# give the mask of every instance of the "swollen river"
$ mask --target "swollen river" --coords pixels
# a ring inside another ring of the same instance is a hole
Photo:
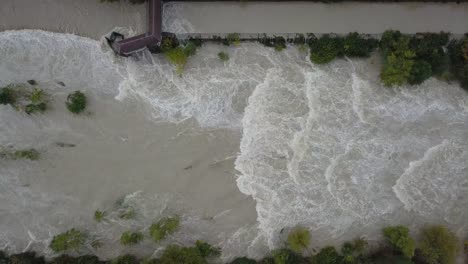
[[[0,106],[0,145],[39,149],[43,155],[39,161],[0,160],[0,247],[15,252],[32,249],[51,255],[47,246],[53,235],[73,227],[86,229],[103,243],[102,249],[88,249],[103,257],[114,256],[126,250],[152,255],[156,245],[148,240],[131,250],[118,247],[120,233],[129,229],[146,232],[151,222],[165,215],[177,214],[182,216],[182,230],[166,242],[190,243],[199,238],[223,247],[225,257],[248,254],[255,257],[282,243],[281,229],[300,225],[310,227],[314,246],[337,243],[363,235],[372,240],[377,238],[382,227],[389,224],[404,224],[415,229],[427,223],[445,224],[459,235],[466,234],[468,213],[468,93],[457,86],[433,79],[414,87],[385,88],[379,82],[379,56],[364,60],[337,60],[329,65],[318,66],[311,63],[307,54],[292,47],[280,52],[250,42],[234,47],[206,44],[191,58],[182,76],[178,76],[162,55],[140,54],[138,59],[116,57],[104,43],[72,35],[35,31],[9,31],[0,33],[0,86],[34,79],[51,97],[52,109],[42,115],[25,115],[8,106]],[[67,113],[63,103],[68,93],[77,89],[85,91],[90,99],[90,113],[80,118]],[[138,216],[131,220],[119,219],[117,205],[134,207]],[[97,208],[108,211],[108,221],[95,223],[91,217]],[[229,52],[230,60],[224,63],[216,57],[219,51]],[[68,148],[57,147],[57,141],[76,145]]]

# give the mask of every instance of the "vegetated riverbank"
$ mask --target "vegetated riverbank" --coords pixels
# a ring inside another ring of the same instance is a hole
[[[227,263],[234,264],[372,264],[425,264],[430,263],[455,264],[459,253],[468,257],[468,240],[462,243],[452,232],[443,226],[426,226],[420,232],[419,238],[416,242],[411,236],[407,227],[403,226],[389,226],[381,229],[385,240],[371,246],[361,237],[345,243],[338,250],[332,246],[325,247],[316,252],[310,252],[310,246],[315,239],[306,228],[298,227],[289,230],[288,234],[283,235],[284,242],[281,248],[271,251],[264,259],[256,260],[245,257],[238,257]],[[117,264],[197,264],[220,263],[221,249],[213,246],[201,240],[197,240],[194,246],[169,245],[157,256],[142,258],[129,254],[123,255],[111,260],[101,260],[97,257],[92,255],[86,255],[75,257],[63,253],[75,253],[82,249],[90,238],[86,232],[75,229],[71,229],[63,233],[55,236],[50,245],[55,252],[63,254],[47,261],[42,257],[32,252],[8,255],[0,251],[0,263],[25,264],[98,264],[102,263]],[[162,219],[152,225],[149,232],[151,239],[157,242],[177,232],[180,224],[177,217]],[[130,247],[139,244],[145,237],[144,233],[127,231],[122,234],[121,243]],[[90,243],[95,247],[103,246],[97,239]]]

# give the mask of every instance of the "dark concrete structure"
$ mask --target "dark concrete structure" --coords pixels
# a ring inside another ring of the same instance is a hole
[[[125,39],[123,35],[116,33],[112,33],[111,37],[107,39],[110,45],[116,53],[122,56],[128,56],[133,53],[142,49],[156,47],[160,45],[162,38],[162,11],[163,5],[162,0],[148,0],[148,27],[146,33]]]

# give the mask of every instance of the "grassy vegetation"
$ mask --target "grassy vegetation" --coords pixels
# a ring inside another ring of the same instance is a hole
[[[121,234],[120,243],[123,245],[135,245],[141,242],[144,238],[143,234],[141,232],[137,232],[127,231]]]
[[[10,148],[5,148],[1,150],[0,151],[0,158],[16,160],[26,159],[35,161],[39,159],[40,158],[40,154],[37,150],[32,148],[30,149],[23,149],[17,150]]]
[[[87,98],[83,92],[79,91],[75,91],[67,96],[66,106],[69,111],[75,114],[79,114],[83,112],[85,109],[87,105]]]
[[[229,55],[225,52],[219,52],[218,54],[218,58],[222,61],[224,62],[229,60]]]
[[[158,242],[164,239],[169,235],[173,234],[174,233],[179,229],[180,223],[180,219],[177,215],[172,217],[166,217],[152,224],[150,228],[150,235],[155,242]]]
[[[97,222],[101,222],[105,219],[106,215],[106,212],[104,211],[96,210],[94,214],[94,220]]]
[[[75,229],[71,229],[67,231],[58,235],[54,236],[49,246],[54,252],[60,252],[70,250],[74,250],[76,251],[83,247],[86,241],[87,237],[87,235],[83,232],[79,230]]]
[[[304,256],[299,253],[305,248],[306,242],[300,242],[296,251],[292,250],[293,247],[288,239],[288,248],[282,248],[274,250],[268,255],[262,259],[256,260],[245,257],[240,257],[233,260],[229,264],[454,264],[458,248],[461,244],[453,233],[443,226],[430,226],[422,229],[422,233],[418,249],[414,247],[415,243],[409,236],[409,230],[403,226],[391,226],[383,229],[384,236],[391,247],[381,243],[377,243],[372,247],[368,247],[368,243],[364,240],[359,238],[349,242],[345,242],[339,252],[334,246],[325,246],[311,256]],[[142,260],[132,255],[123,255],[107,262],[100,261],[97,257],[88,255],[76,257],[61,255],[47,262],[51,264],[96,264],[100,263],[121,264],[198,264],[221,263],[219,257],[221,253],[220,249],[198,239],[194,246],[187,247],[178,245],[169,245],[158,258]],[[83,246],[87,238],[85,233],[72,229],[64,233],[55,236],[50,247],[56,252],[61,252],[67,250],[78,250]],[[0,264],[14,264],[12,263],[27,264],[47,263],[42,257],[37,257],[34,253],[28,252],[9,256],[0,251]],[[140,242],[143,238],[143,233],[129,231],[122,234],[122,245],[133,245]],[[293,241],[306,241],[306,230],[299,228],[292,230],[288,238],[294,238]],[[173,226],[179,226],[173,223],[175,218],[165,218],[159,221],[159,230],[168,228],[174,230]],[[468,242],[464,243],[468,248]]]
[[[287,240],[289,248],[298,253],[302,252],[309,247],[311,238],[308,229],[301,227],[297,227],[290,232],[287,238]]]

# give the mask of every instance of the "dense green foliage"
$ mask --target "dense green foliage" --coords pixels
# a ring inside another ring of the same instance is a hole
[[[320,38],[310,38],[309,43],[311,51],[310,57],[312,62],[319,64],[323,64],[331,62],[335,58],[343,56],[354,57],[369,57],[371,53],[378,45],[378,40],[371,38],[365,38],[357,33],[353,32],[344,37],[325,35]]]
[[[7,105],[7,104],[14,105],[17,99],[17,97],[13,89],[9,87],[2,87],[4,88],[0,88],[0,104]]]
[[[403,253],[403,255],[409,258],[413,257],[415,248],[415,244],[414,240],[410,237],[408,228],[404,226],[391,226],[383,229],[383,233],[385,237],[390,243],[393,247]]]
[[[421,254],[427,264],[454,264],[456,259],[458,246],[458,240],[456,236],[450,231],[446,228],[442,226],[431,226],[433,227],[423,228],[422,233],[420,244],[420,248]]]
[[[87,99],[85,95],[80,91],[75,91],[67,96],[66,106],[69,111],[75,114],[78,114],[84,111],[86,107],[87,103]]]
[[[110,264],[138,264],[139,262],[138,258],[133,255],[131,255],[127,254],[119,257],[111,261]]]
[[[74,257],[67,255],[62,255],[57,257],[50,261],[50,264],[98,264],[102,263],[96,256],[86,255],[82,256]]]
[[[290,232],[287,239],[288,245],[293,251],[300,253],[302,252],[309,247],[310,243],[310,234],[308,229],[301,227],[297,227]]]
[[[240,45],[240,35],[237,33],[229,33],[226,38],[227,42],[222,42],[228,45],[236,45],[236,46]]]
[[[381,74],[381,79],[385,86],[401,85],[405,84],[411,76],[411,72],[414,62],[415,52],[409,48],[410,37],[402,34],[398,31],[386,31],[383,35],[380,44],[384,57],[384,65]]]
[[[248,257],[240,257],[242,258],[237,258],[231,262],[229,263],[232,264],[257,264],[257,261],[256,261],[252,259],[246,258]]]
[[[174,233],[179,229],[180,223],[180,219],[177,215],[173,217],[167,217],[162,219],[157,222],[152,224],[150,228],[150,235],[156,243],[162,240],[168,236]]]
[[[343,259],[343,257],[338,253],[334,247],[330,246],[321,249],[320,252],[311,258],[311,264],[337,264],[342,263]]]
[[[123,245],[134,245],[140,243],[144,238],[143,234],[141,232],[137,232],[127,231],[121,234],[120,243]]]
[[[76,229],[71,229],[67,231],[58,235],[54,236],[49,246],[52,250],[56,252],[60,252],[68,250],[77,250],[81,248],[84,244],[86,240],[87,236],[85,233]]]
[[[346,263],[360,263],[360,259],[361,261],[365,256],[364,257],[364,252],[367,246],[368,246],[368,242],[366,240],[359,238],[360,239],[356,239],[351,242],[345,242],[341,248],[341,252],[343,256],[343,262]]]
[[[468,35],[466,37],[460,40],[455,40],[451,41],[448,47],[451,64],[450,67],[450,71],[454,78],[460,82],[462,88],[468,91]]]
[[[196,247],[182,247],[175,245],[169,245],[165,250],[159,260],[159,264],[206,264],[207,262],[201,254]]]
[[[212,257],[216,257],[221,255],[221,249],[217,247],[213,247],[213,246],[203,241],[199,240],[197,240],[195,244],[196,249],[199,251],[201,256],[205,258]]]

